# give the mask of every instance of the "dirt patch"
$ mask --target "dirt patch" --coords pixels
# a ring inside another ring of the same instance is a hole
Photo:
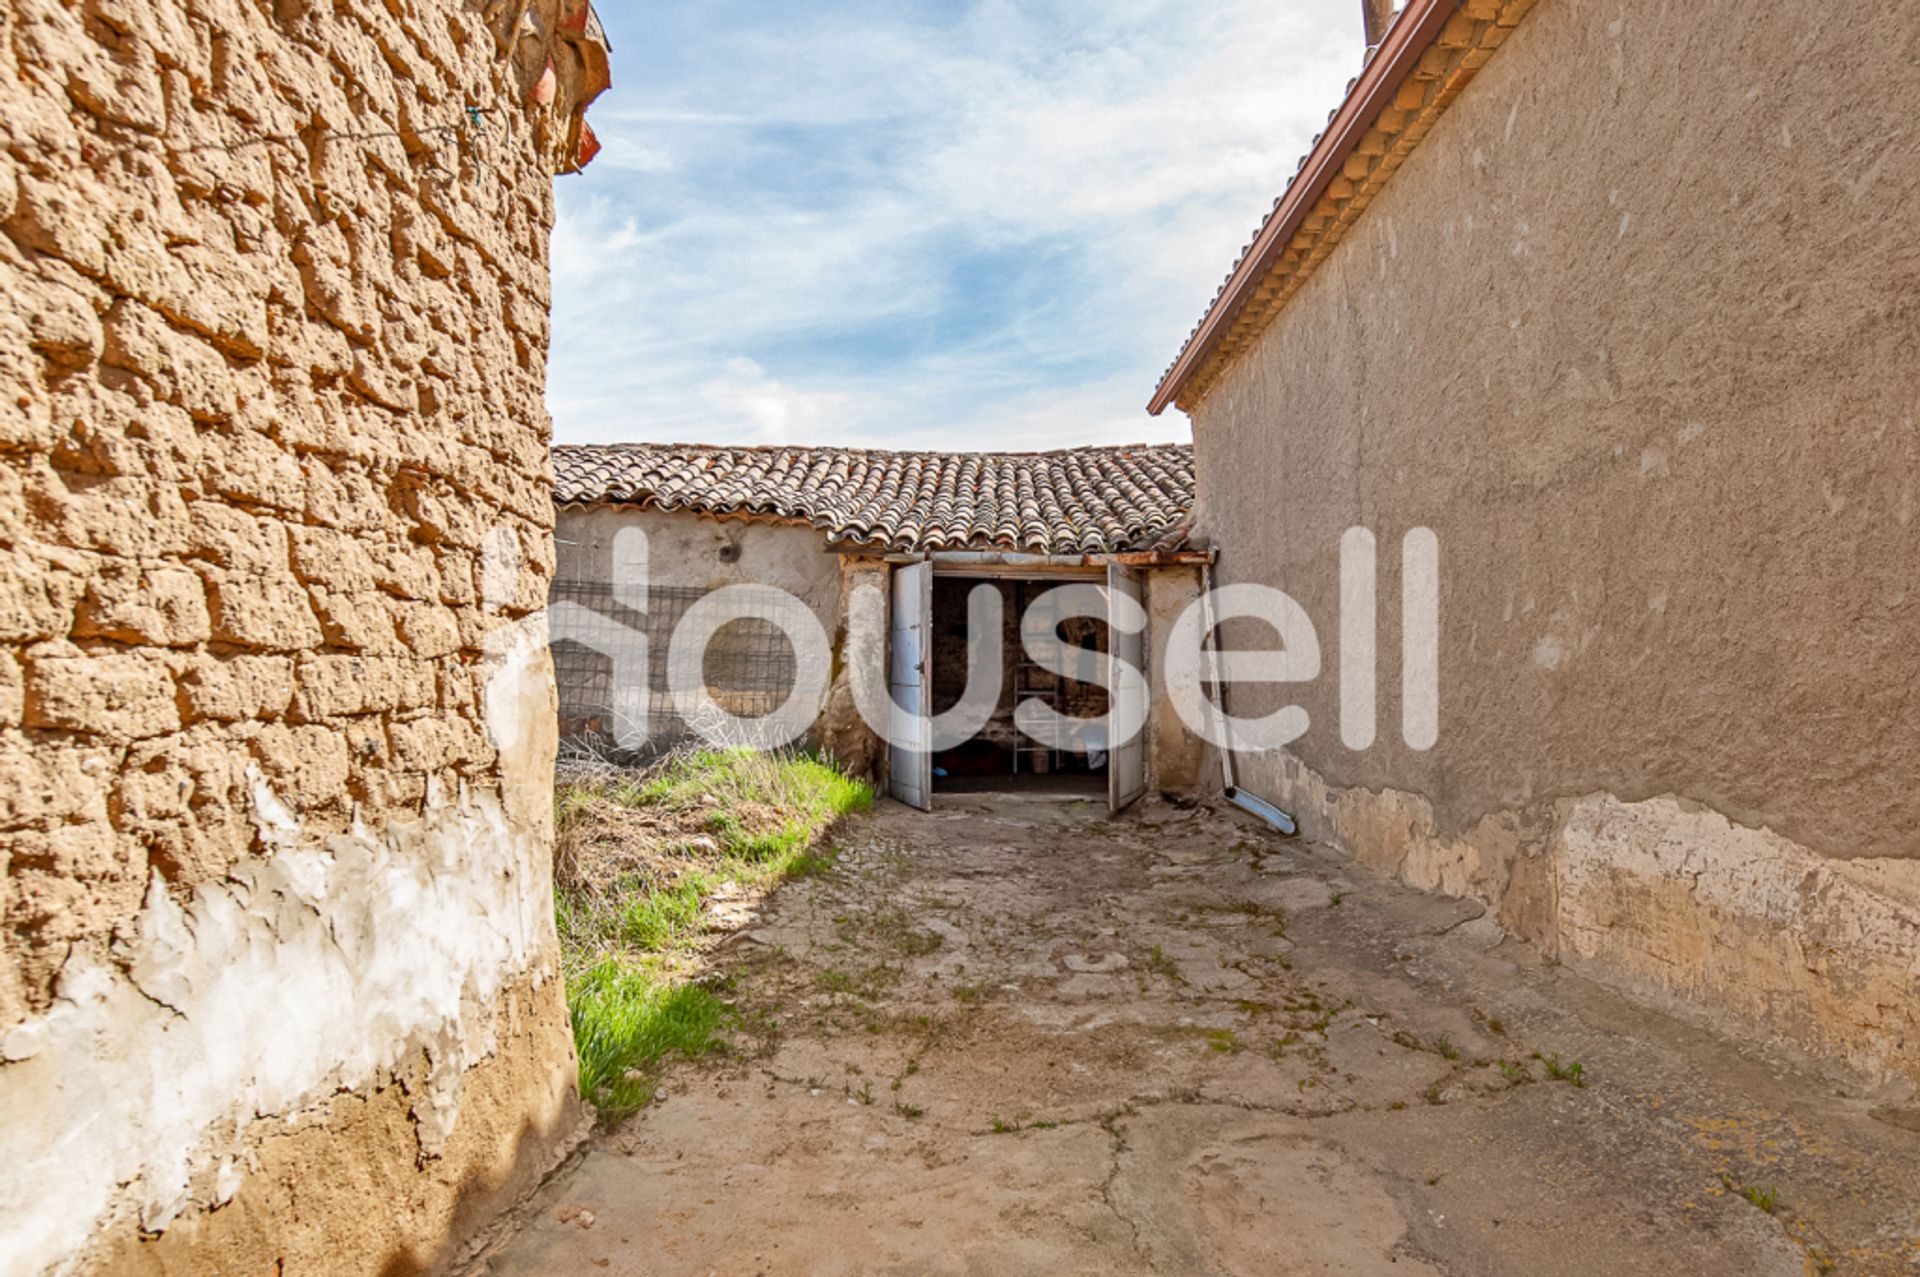
[[[1920,1250],[1920,1146],[1835,1082],[1636,1008],[1509,943],[1491,947],[1467,907],[1377,882],[1308,844],[1271,842],[1227,812],[1158,810],[1112,822],[1088,804],[959,797],[926,816],[889,804],[845,830],[832,870],[785,886],[716,956],[712,980],[733,1005],[728,1052],[668,1072],[658,1100],[596,1146],[482,1270],[495,1277],[555,1272],[677,1273],[1721,1273],[1904,1272]]]

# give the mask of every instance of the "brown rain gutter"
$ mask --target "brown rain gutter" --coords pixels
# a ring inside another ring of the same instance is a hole
[[[1282,198],[1279,204],[1160,384],[1147,409],[1156,417],[1172,403],[1187,379],[1205,363],[1249,299],[1378,116],[1392,103],[1393,97],[1458,6],[1461,0],[1409,0]]]

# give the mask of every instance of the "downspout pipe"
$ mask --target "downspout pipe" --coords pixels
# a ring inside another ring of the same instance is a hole
[[[1219,729],[1218,753],[1220,757],[1224,796],[1234,805],[1258,817],[1284,837],[1293,837],[1299,833],[1298,824],[1292,815],[1265,799],[1242,789],[1235,783],[1229,727],[1220,675],[1214,616],[1211,603],[1212,587],[1211,565],[1202,566],[1202,603],[1210,699]]]

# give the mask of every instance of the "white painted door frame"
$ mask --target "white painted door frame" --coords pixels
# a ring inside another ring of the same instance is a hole
[[[931,710],[931,649],[932,565],[925,561],[894,565],[891,579],[889,621],[889,716],[891,721],[888,789],[893,798],[923,811],[932,809]]]

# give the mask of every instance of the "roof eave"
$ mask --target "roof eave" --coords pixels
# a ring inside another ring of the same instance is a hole
[[[1156,417],[1177,400],[1186,383],[1209,361],[1218,344],[1375,120],[1391,103],[1394,96],[1462,0],[1411,0],[1401,11],[1275,209],[1162,380],[1147,407]]]

